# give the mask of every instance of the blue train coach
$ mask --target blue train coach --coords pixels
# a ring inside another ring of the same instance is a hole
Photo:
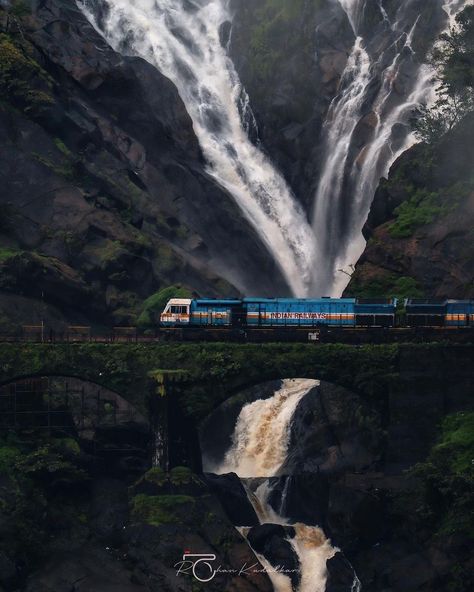
[[[405,303],[407,320],[407,324],[412,327],[451,327],[455,328],[468,327],[474,327],[474,300],[457,300],[451,299],[447,300],[443,299],[439,300],[435,299],[407,299]]]
[[[228,327],[269,328],[331,326],[345,327],[366,326],[394,326],[397,299],[389,299],[321,298],[313,299],[276,298],[248,298],[243,300],[235,299],[170,299],[161,316],[161,324],[165,327]]]

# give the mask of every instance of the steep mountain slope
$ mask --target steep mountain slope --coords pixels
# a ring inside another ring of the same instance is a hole
[[[298,197],[311,209],[318,162],[321,158],[319,137],[330,102],[338,92],[338,86],[354,41],[354,34],[347,18],[339,3],[320,0],[314,2],[277,0],[231,0],[234,16],[229,44],[230,53],[244,85],[250,96],[252,108],[258,125],[259,139],[283,171]]]
[[[19,0],[0,7],[0,149],[1,209],[0,232],[0,313],[4,326],[38,322],[40,316],[55,326],[70,322],[105,323],[133,323],[143,300],[163,286],[176,282],[211,296],[235,294],[238,290],[227,282],[261,293],[287,293],[286,286],[262,244],[239,213],[232,199],[207,176],[203,159],[188,116],[174,86],[154,68],[138,58],[124,58],[114,52],[93,29],[71,0],[33,1],[31,5]]]
[[[474,180],[472,166],[474,159],[474,114],[470,114],[436,146],[422,144],[414,147],[400,158],[393,166],[388,180],[382,182],[377,193],[364,231],[368,244],[346,291],[347,295],[375,296],[383,294],[445,298],[474,298]]]

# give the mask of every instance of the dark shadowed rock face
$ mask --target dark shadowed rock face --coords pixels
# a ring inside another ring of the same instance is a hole
[[[240,289],[252,288],[261,293],[287,293],[287,288],[256,235],[243,220],[232,198],[208,177],[192,124],[173,84],[143,60],[118,56],[96,33],[72,0],[48,0],[33,3],[33,14],[12,22],[0,6],[0,30],[8,33],[2,40],[2,51],[14,58],[6,76],[19,81],[14,93],[0,87],[0,179],[2,184],[0,229],[1,309],[9,315],[9,294],[19,294],[26,298],[31,310],[29,318],[24,307],[16,315],[24,322],[37,320],[43,294],[45,314],[54,326],[62,319],[108,323],[133,322],[143,300],[164,285],[178,282],[209,297],[236,294]]]
[[[293,524],[297,523],[325,527],[327,520],[327,512],[329,497],[329,483],[327,477],[320,473],[297,473],[283,477],[270,479],[271,492],[268,500],[273,509],[287,518],[289,522]]]
[[[474,188],[472,177],[474,118],[472,113],[436,146],[417,145],[401,156],[393,166],[387,181],[383,181],[376,194],[364,231],[368,243],[345,294],[360,295],[396,294],[442,298],[472,298],[474,294]]]
[[[294,538],[295,534],[293,527],[271,524],[263,524],[254,527],[248,532],[247,539],[254,550],[258,553],[264,556],[267,561],[275,568],[280,570],[291,579],[293,586],[297,587],[300,580],[299,565],[298,557],[296,553],[288,539]]]
[[[208,473],[204,476],[210,489],[219,500],[231,522],[237,526],[255,526],[260,524],[256,513],[248,498],[241,481],[235,473],[231,473],[223,475],[217,475]]]
[[[360,470],[374,465],[379,458],[382,433],[379,415],[368,408],[358,396],[344,388],[322,381],[320,386],[314,389],[303,398],[296,409],[291,429],[289,452],[285,463],[280,470],[280,474],[290,474],[311,472],[336,473],[344,469]]]
[[[307,206],[311,207],[320,154],[320,144],[318,140],[329,104],[337,92],[338,84],[355,37],[346,16],[338,3],[325,0],[316,2],[303,2],[296,0],[286,4],[262,0],[231,0],[235,15],[233,21],[230,42],[230,53],[240,77],[250,97],[253,111],[258,124],[258,136],[262,144],[282,171],[296,194]]]
[[[353,585],[355,581],[355,572],[350,564],[341,552],[337,552],[332,558],[328,560],[326,564],[328,573],[326,587],[326,592],[347,592],[353,590]]]

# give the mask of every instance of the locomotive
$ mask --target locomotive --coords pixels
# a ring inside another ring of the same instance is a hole
[[[251,330],[256,329],[305,329],[326,327],[349,328],[437,327],[452,328],[474,327],[474,300],[460,300],[406,299],[402,302],[395,298],[334,298],[324,297],[312,299],[280,298],[208,299],[196,299],[178,298],[169,300],[160,318],[162,328],[229,329]]]

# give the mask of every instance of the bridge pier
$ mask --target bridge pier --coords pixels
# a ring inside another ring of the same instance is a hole
[[[198,473],[202,470],[198,436],[196,427],[192,420],[184,414],[181,406],[183,393],[190,384],[188,374],[181,370],[160,370],[150,373],[154,386],[149,403],[149,415],[153,433],[152,442],[154,448],[152,452],[153,465],[168,471],[177,466],[186,466]]]

